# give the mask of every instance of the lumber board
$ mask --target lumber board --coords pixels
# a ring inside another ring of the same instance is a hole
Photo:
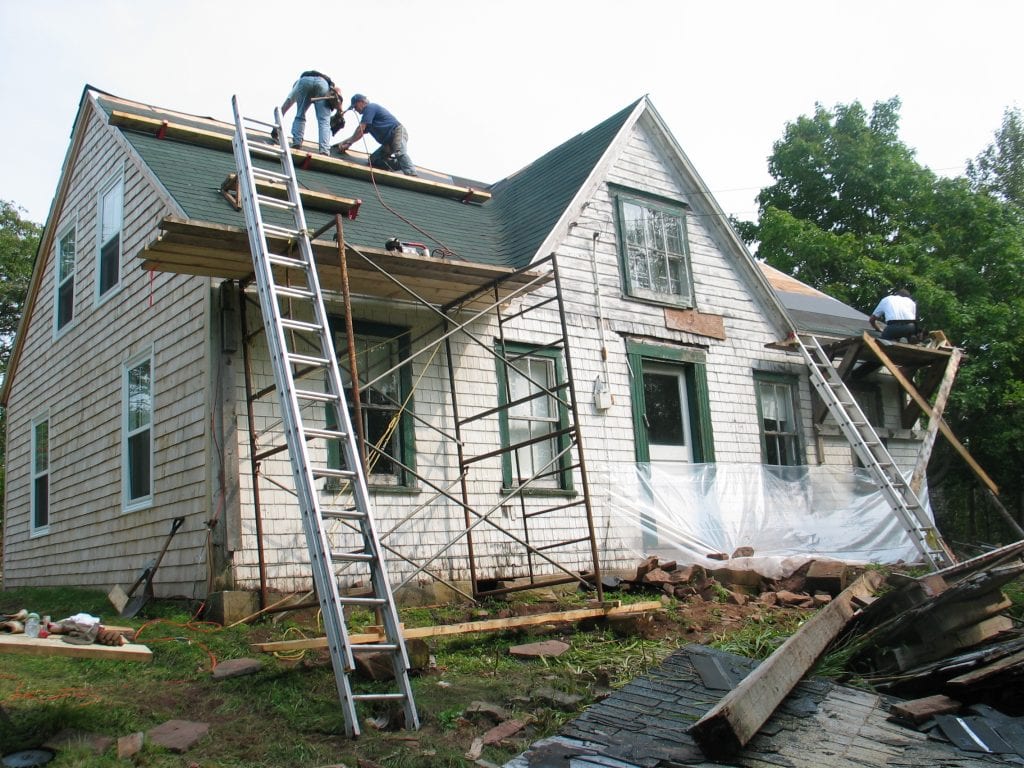
[[[331,213],[346,214],[354,208],[358,207],[362,201],[356,198],[350,198],[301,187],[299,193],[304,208]],[[257,178],[255,184],[258,193],[279,200],[288,200],[289,194],[287,186],[283,183],[272,182]],[[236,210],[240,210],[240,203],[237,198],[237,190],[238,182],[236,173],[230,173],[221,188],[224,193],[230,192],[232,196],[230,199]]]
[[[607,608],[577,609],[524,616],[413,628],[402,628],[403,639],[419,639],[477,632],[500,631],[548,623],[573,622],[587,619],[629,615],[654,611],[662,607],[661,601],[646,601],[641,603]],[[308,649],[325,648],[329,644],[326,637],[299,640],[279,641],[251,644],[253,650],[267,652],[279,652]],[[351,644],[377,643],[386,639],[382,632],[352,633],[349,638]]]
[[[920,394],[915,386],[893,362],[882,349],[878,341],[865,332],[863,338],[865,343],[892,374],[929,419],[935,419],[939,426],[940,430],[957,453],[963,458],[979,480],[997,496],[999,492],[998,487],[971,455],[955,435],[945,421]]]
[[[41,656],[63,656],[81,658],[139,661],[147,663],[152,660],[152,651],[145,645],[130,643],[120,646],[109,646],[97,644],[77,645],[64,642],[58,634],[45,638],[29,638],[22,634],[0,634],[0,653],[10,653]]]
[[[1008,671],[1017,671],[1017,668],[1024,667],[1024,651],[1020,651],[968,672],[952,678],[947,681],[947,685],[954,689],[968,688]],[[1001,679],[998,683],[1006,683]]]
[[[763,662],[688,730],[706,756],[713,759],[727,758],[734,755],[748,743],[790,692],[810,669],[828,646],[850,621],[858,609],[857,604],[870,601],[885,583],[885,577],[878,571],[867,571],[825,607],[819,610]]]
[[[377,169],[338,157],[322,155],[299,148],[291,151],[297,169],[320,171],[384,183],[388,185],[456,199],[466,202],[483,203],[491,198],[491,193],[472,187],[450,184],[421,177]],[[149,117],[119,110],[112,110],[109,119],[110,124],[117,127],[228,152],[233,152],[232,141],[234,127],[226,123],[217,126],[221,130],[210,130],[183,123]],[[254,134],[249,140],[260,143],[270,143],[265,134]]]

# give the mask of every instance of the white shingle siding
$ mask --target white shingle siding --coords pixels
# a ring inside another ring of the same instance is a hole
[[[196,565],[203,552],[204,535],[199,522],[206,508],[205,386],[208,379],[205,323],[207,279],[143,273],[135,256],[156,234],[156,222],[171,210],[138,167],[121,135],[90,111],[86,116],[84,143],[72,170],[67,196],[49,225],[57,233],[77,220],[74,319],[54,341],[53,334],[55,246],[40,255],[44,270],[37,298],[24,329],[22,354],[9,396],[4,575],[7,586],[74,584],[106,588],[115,583],[132,584],[141,566],[160,549],[175,515],[191,515],[192,525],[178,534],[159,571],[159,591],[165,594],[202,593],[205,574]],[[122,512],[122,370],[125,362],[148,349],[153,349],[154,419],[153,506],[134,512]],[[94,307],[98,194],[101,186],[124,168],[124,208],[119,288],[98,307]],[[29,438],[31,418],[46,407],[50,415],[50,533],[27,542],[30,508]]]

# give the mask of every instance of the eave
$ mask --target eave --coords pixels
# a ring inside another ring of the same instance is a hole
[[[349,290],[353,295],[393,301],[411,300],[438,306],[481,306],[532,291],[551,280],[550,273],[533,270],[519,270],[458,260],[346,245],[346,261]],[[245,281],[251,278],[253,271],[247,230],[236,227],[169,216],[160,223],[160,233],[137,254],[144,270]],[[341,261],[337,242],[332,239],[315,239],[313,245],[321,285],[325,291],[341,291]],[[271,247],[283,253],[289,249],[284,238],[271,238]]]

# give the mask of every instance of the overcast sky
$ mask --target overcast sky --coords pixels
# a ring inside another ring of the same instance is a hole
[[[410,132],[409,152],[416,164],[491,184],[647,94],[726,212],[753,220],[757,190],[768,184],[767,158],[787,123],[813,111],[816,101],[828,107],[859,100],[865,107],[897,95],[902,101],[901,137],[922,163],[943,175],[955,175],[992,141],[1006,108],[1024,103],[1023,4],[1020,0],[859,0],[853,3],[824,0],[635,0],[626,3],[603,0],[453,0],[302,3],[222,0],[0,0],[0,96],[5,118],[0,124],[0,198],[24,207],[30,220],[44,222],[54,193],[83,88],[88,84],[121,97],[230,121],[232,95],[237,93],[245,114],[269,120],[301,70],[313,67],[332,75],[347,97],[358,90],[391,110]]]

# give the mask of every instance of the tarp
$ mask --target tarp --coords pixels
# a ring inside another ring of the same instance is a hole
[[[653,554],[713,568],[724,564],[707,556],[714,553],[732,554],[740,547],[752,547],[754,556],[731,561],[730,566],[752,569],[769,578],[782,578],[810,559],[834,559],[852,563],[878,563],[917,562],[921,555],[867,470],[829,466],[780,467],[757,464],[682,464],[639,463],[620,466],[591,466],[588,472],[592,488],[607,488],[612,518],[607,542],[643,557]],[[931,520],[926,491],[922,492],[922,502]]]

